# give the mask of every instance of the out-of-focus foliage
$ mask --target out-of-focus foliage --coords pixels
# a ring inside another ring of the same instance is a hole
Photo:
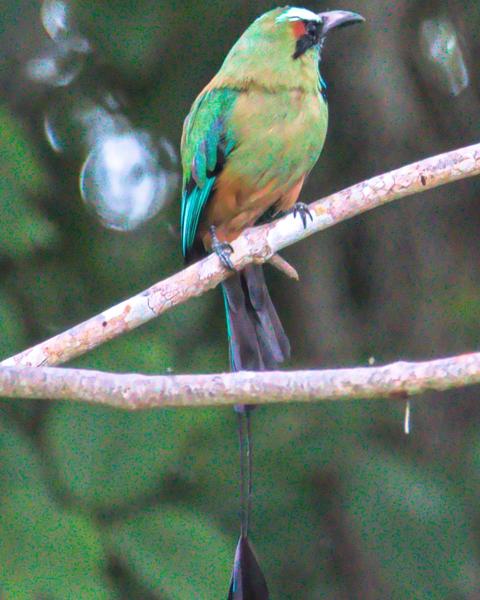
[[[14,423],[5,419],[0,423],[0,472],[2,483],[1,495],[2,515],[0,522],[0,533],[2,540],[0,551],[2,597],[26,599],[42,597],[67,597],[66,592],[72,597],[99,599],[113,598],[111,587],[105,572],[106,560],[102,545],[101,535],[92,517],[79,510],[71,510],[61,506],[52,498],[39,461],[39,457],[32,444],[17,428]]]
[[[37,247],[45,247],[51,242],[55,231],[53,226],[29,199],[30,194],[41,192],[45,189],[44,175],[39,167],[35,153],[29,144],[20,126],[6,107],[0,105],[1,136],[0,141],[0,194],[2,199],[1,212],[2,234],[0,242],[0,251],[2,255],[14,258],[19,258],[31,252]]]
[[[80,406],[64,405],[47,423],[46,440],[58,470],[59,479],[73,495],[86,506],[107,512],[118,510],[132,503],[140,496],[146,497],[155,493],[162,482],[179,471],[179,462],[182,454],[183,438],[178,435],[178,429],[187,426],[180,412],[155,411],[132,415],[125,412]],[[75,424],[82,422],[82,428],[75,428]]]
[[[272,6],[268,1],[168,2],[85,0],[35,2],[4,0],[0,17],[0,349],[2,358],[92,315],[181,268],[178,227],[178,150],[182,123],[196,94],[216,71],[229,47],[256,16]],[[154,411],[134,414],[87,406],[3,401],[0,414],[0,595],[2,599],[198,599],[226,597],[238,530],[238,464],[235,415],[229,410]],[[474,599],[480,588],[480,410],[475,389],[431,395],[413,402],[412,435],[402,433],[403,405],[392,401],[260,408],[254,416],[255,492],[252,538],[274,598],[391,598]],[[301,273],[299,285],[270,272],[272,293],[292,339],[294,367],[365,365],[372,356],[379,362],[402,358],[425,358],[477,349],[480,323],[479,182],[472,179],[367,214],[301,243],[285,252]],[[475,2],[352,0],[348,7],[367,17],[365,26],[331,35],[321,70],[328,83],[331,123],[326,148],[303,194],[306,201],[390,168],[479,139],[480,8]],[[152,373],[221,371],[228,367],[221,297],[214,292],[163,315],[160,319],[75,361],[84,368]],[[331,3],[304,2],[312,10],[335,8]]]
[[[129,564],[158,597],[167,597],[172,599],[222,597],[224,593],[224,574],[225,564],[229,564],[231,556],[230,544],[217,526],[195,510],[182,507],[171,507],[167,505],[161,505],[157,508],[140,512],[120,526],[112,527],[111,538],[112,549],[120,559]]]

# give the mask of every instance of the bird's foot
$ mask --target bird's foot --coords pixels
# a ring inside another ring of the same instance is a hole
[[[211,237],[212,249],[216,254],[219,258],[221,262],[227,269],[232,270],[236,270],[231,260],[230,256],[233,252],[233,248],[229,243],[225,242],[220,242],[216,234],[216,228],[212,225],[209,229]]]
[[[294,218],[299,214],[305,230],[307,224],[307,218],[310,218],[313,223],[313,216],[307,204],[301,202],[297,202],[288,212],[293,214]]]

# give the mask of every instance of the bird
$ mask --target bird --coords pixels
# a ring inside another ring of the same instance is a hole
[[[246,30],[230,50],[218,72],[199,94],[184,122],[181,144],[183,176],[180,225],[183,257],[188,264],[214,252],[231,274],[222,284],[227,327],[231,371],[251,370],[258,371],[274,369],[290,357],[290,343],[269,294],[261,265],[251,263],[239,272],[234,269],[231,243],[246,229],[290,212],[301,218],[304,226],[312,216],[306,205],[298,201],[302,186],[321,154],[327,134],[328,110],[325,82],[320,73],[323,46],[328,33],[337,28],[364,21],[362,16],[353,12],[338,10],[316,13],[306,8],[287,6],[273,9],[258,17]],[[252,490],[251,406],[238,405],[241,463],[241,526],[229,591],[228,600],[263,600],[269,598],[268,588],[248,535]]]

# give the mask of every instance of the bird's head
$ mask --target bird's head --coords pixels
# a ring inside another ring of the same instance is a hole
[[[365,21],[362,16],[353,12],[338,10],[316,13],[304,8],[292,7],[285,7],[274,18],[275,26],[291,37],[295,47],[291,53],[292,59],[297,59],[301,57],[310,50],[320,52],[327,34],[334,29]],[[268,12],[265,17],[270,14]]]
[[[221,85],[244,88],[253,83],[274,89],[281,87],[316,87],[318,83],[318,64],[325,39],[329,32],[336,28],[364,21],[363,17],[356,13],[338,10],[316,13],[304,8],[286,6],[269,11],[255,20],[239,39],[228,55],[215,81],[215,85]]]

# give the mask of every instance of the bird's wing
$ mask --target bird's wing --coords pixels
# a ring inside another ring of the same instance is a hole
[[[229,118],[238,95],[237,91],[224,88],[208,90],[198,97],[185,121],[182,138],[183,190],[181,208],[181,227],[182,249],[184,256],[188,255],[193,246],[202,211],[211,195],[217,176],[221,171],[228,155],[232,150],[235,144],[232,134],[229,130]]]

